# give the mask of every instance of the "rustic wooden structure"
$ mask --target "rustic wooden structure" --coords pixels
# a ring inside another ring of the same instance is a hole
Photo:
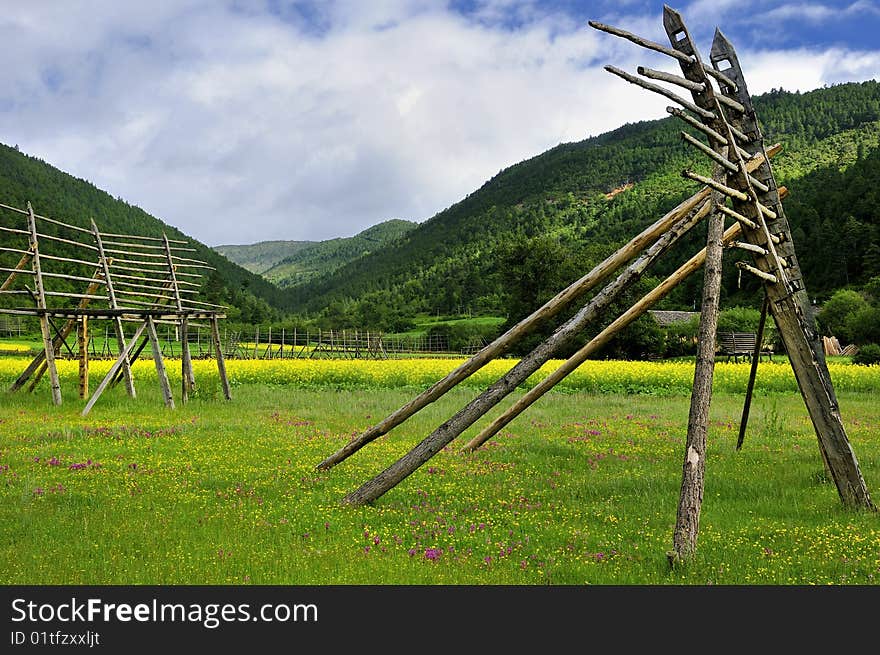
[[[819,335],[810,313],[803,278],[781,202],[786,190],[777,185],[769,161],[780,147],[766,148],[735,51],[721,32],[716,31],[708,64],[703,62],[679,13],[664,6],[663,23],[672,47],[665,46],[613,27],[590,21],[592,27],[672,58],[681,68],[682,76],[640,67],[637,76],[608,65],[606,70],[678,104],[667,111],[703,136],[709,144],[684,131],[681,138],[710,160],[714,168],[711,178],[685,169],[682,176],[701,183],[704,187],[581,278],[417,397],[355,438],[317,465],[328,470],[412,416],[506,350],[540,322],[554,316],[623,266],[623,270],[578,312],[506,374],[387,469],[344,497],[344,502],[356,505],[372,502],[407,477],[473,424],[592,321],[684,233],[707,218],[707,245],[517,401],[466,445],[465,450],[478,447],[685,279],[703,266],[704,276],[697,357],[682,476],[682,486],[670,560],[671,564],[694,553],[702,499],[709,409],[714,366],[722,253],[727,247],[746,254],[752,262],[736,261],[737,268],[760,279],[766,296],[760,332],[767,312],[773,317],[817,435],[820,452],[844,505],[874,509],[842,422]],[[741,428],[745,425],[759,354],[753,353],[752,368]],[[691,100],[649,80],[659,81],[690,91]],[[731,219],[733,223],[725,230],[723,221]]]
[[[206,262],[184,255],[196,251],[183,240],[101,232],[93,219],[87,228],[36,214],[29,201],[25,210],[0,203],[0,232],[4,236],[0,250],[0,272],[8,273],[0,289],[0,314],[38,317],[44,347],[11,386],[10,393],[26,386],[32,392],[44,374],[48,372],[54,404],[62,404],[61,388],[55,359],[63,347],[73,354],[66,340],[74,331],[79,363],[79,396],[85,400],[89,391],[89,332],[93,332],[96,320],[108,324],[104,334],[112,334],[117,344],[116,361],[90,397],[81,413],[86,416],[106,388],[123,379],[129,396],[137,395],[130,366],[149,343],[165,405],[175,407],[156,326],[160,324],[173,325],[180,343],[181,363],[181,399],[184,403],[195,387],[188,336],[192,321],[208,321],[225,398],[231,398],[219,336],[218,321],[225,317],[224,307],[196,299],[200,289],[201,271],[212,268]],[[134,335],[126,337],[125,324],[135,323]],[[21,296],[30,301],[26,307],[11,300]],[[17,264],[6,266],[8,257],[18,257]],[[56,244],[65,244],[66,248],[59,254]],[[77,285],[86,285],[82,291],[75,290]],[[55,321],[64,321],[60,328]]]

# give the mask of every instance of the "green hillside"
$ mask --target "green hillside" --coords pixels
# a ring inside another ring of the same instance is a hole
[[[418,223],[397,219],[392,219],[373,226],[352,237],[346,237],[317,242],[296,242],[304,245],[261,273],[265,278],[282,288],[289,288],[304,284],[318,277],[329,274],[343,266],[380,248],[393,244],[415,227]]]
[[[29,200],[39,214],[86,228],[93,217],[102,231],[160,237],[165,232],[170,239],[187,239],[196,250],[192,257],[205,261],[216,269],[205,273],[200,300],[229,306],[228,315],[230,319],[248,322],[269,320],[280,315],[276,308],[282,303],[278,289],[262,278],[233,263],[215,251],[139,208],[114,197],[87,181],[65,173],[37,158],[23,154],[15,148],[0,144],[0,203],[23,209]],[[53,241],[53,250],[60,256],[75,258],[82,255],[76,247]],[[45,232],[52,233],[52,225],[46,225]],[[7,267],[10,260],[3,260],[2,266]],[[82,291],[72,285],[69,291]],[[66,273],[62,262],[58,270]],[[11,258],[15,253],[0,253]]]
[[[285,300],[291,310],[336,324],[389,329],[406,316],[470,312],[477,315],[500,315],[516,321],[572,281],[698,188],[680,175],[683,168],[709,173],[707,160],[680,142],[681,121],[672,118],[627,125],[608,133],[576,143],[562,144],[533,158],[507,168],[465,198],[407,232],[400,240],[371,252],[305,284],[290,289]],[[768,145],[780,141],[784,152],[773,161],[778,180],[791,191],[786,206],[810,293],[821,300],[843,285],[862,285],[876,273],[876,250],[880,245],[877,192],[880,182],[877,147],[880,135],[880,83],[872,81],[832,86],[803,94],[774,91],[754,99]],[[677,251],[651,271],[651,275],[666,275],[705,243],[705,231],[697,229],[677,247]],[[745,279],[740,287],[736,271],[728,265],[723,302],[757,303],[756,284]],[[691,309],[699,294],[699,276],[695,276],[665,303],[671,308]]]
[[[317,243],[310,241],[270,240],[248,245],[224,245],[214,246],[214,250],[246,269],[256,274],[261,275],[285,259],[294,255],[298,252]]]

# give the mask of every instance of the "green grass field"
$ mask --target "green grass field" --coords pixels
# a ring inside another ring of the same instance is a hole
[[[642,393],[551,392],[477,452],[463,455],[456,449],[514,399],[510,398],[409,478],[369,507],[342,506],[341,498],[392,463],[474,396],[477,389],[460,387],[330,471],[317,472],[315,465],[355,435],[410,400],[424,382],[403,386],[318,384],[278,377],[277,371],[260,384],[259,362],[242,362],[244,374],[232,367],[233,401],[223,401],[207,373],[199,374],[200,392],[187,404],[168,411],[162,405],[150,366],[137,368],[138,398],[128,399],[121,386],[104,395],[85,419],[72,374],[63,373],[64,404],[53,407],[45,380],[34,394],[0,395],[0,581],[4,584],[368,584],[833,585],[876,584],[880,576],[880,514],[845,509],[825,475],[811,423],[798,393],[763,390],[756,394],[743,450],[735,451],[743,394],[723,390],[716,392],[712,406],[704,502],[696,558],[671,572],[664,553],[670,549],[680,488],[689,398],[680,388]],[[866,391],[838,390],[842,414],[864,477],[876,501],[880,484],[880,407],[876,386]],[[6,388],[22,360],[0,369],[0,383]],[[718,370],[729,377],[747,375],[748,364]],[[332,363],[310,362],[314,372]],[[617,362],[623,368],[645,365]]]

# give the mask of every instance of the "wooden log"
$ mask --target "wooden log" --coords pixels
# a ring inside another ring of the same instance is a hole
[[[103,249],[102,237],[94,220],[91,220],[92,233],[95,240],[99,258],[99,263],[102,268],[106,286],[107,296],[111,309],[118,309],[118,304],[110,272],[110,261]],[[122,365],[122,369],[128,395],[133,398],[137,396],[130,364],[126,357]],[[117,317],[113,322],[114,329],[118,346],[118,351],[121,355],[125,348],[125,336],[121,318]]]
[[[742,261],[736,262],[736,267],[741,270],[744,270],[754,275],[762,280],[771,284],[775,284],[778,280],[777,276],[763,271]]]
[[[650,248],[567,322],[477,398],[438,428],[408,453],[377,476],[346,496],[343,501],[348,504],[361,505],[373,501],[411,474],[454,439],[536,371],[562,347],[568,344],[593,320],[598,316],[661,255],[665,252],[711,211],[711,205],[708,201],[696,211],[682,219],[659,238]]]
[[[603,347],[618,333],[641,316],[655,304],[664,298],[675,288],[703,265],[706,254],[705,247],[610,324],[561,365],[552,371],[485,428],[465,446],[463,450],[473,450],[481,445],[504,427],[596,352]],[[724,241],[733,239],[740,234],[741,228],[738,223],[725,230]]]
[[[766,286],[770,298],[770,308],[816,432],[820,452],[844,505],[875,510],[841,419],[838,404],[815,323],[809,316],[809,298],[797,265],[789,227],[782,207],[774,197],[775,181],[769,166],[762,178],[771,183],[771,191],[761,198],[765,204],[779,208],[779,218],[774,223],[774,233],[786,236],[779,248],[790,250],[788,257],[794,264],[786,283]],[[720,31],[716,31],[712,52],[713,62],[730,62],[729,75],[738,81],[737,99],[751,108],[751,98],[742,79],[742,73],[735,51]],[[749,130],[755,134],[755,151],[762,146],[760,130],[756,122]]]
[[[372,441],[382,436],[414,414],[439,398],[452,388],[501,354],[536,327],[540,322],[551,318],[570,305],[576,299],[586,293],[614,271],[637,255],[679,220],[708,198],[709,193],[707,189],[689,198],[634,238],[627,244],[595,267],[591,271],[559,293],[537,310],[497,338],[428,389],[377,424],[364,432],[318,464],[317,469],[328,469],[347,458]],[[317,348],[310,353],[313,358]],[[304,349],[308,346],[308,338]]]
[[[604,67],[607,71],[612,73],[635,85],[666,97],[701,117],[707,120],[711,120],[715,118],[715,113],[701,108],[695,104],[661,86],[647,82],[616,67],[608,65]]]
[[[7,271],[10,273],[5,281],[0,286],[0,292],[8,290],[19,273],[23,272],[32,273],[32,271],[26,271],[25,268],[30,262],[33,255],[33,252],[26,252],[20,259],[14,269],[3,269],[5,273]]]
[[[592,20],[588,24],[595,29],[609,33],[616,36],[624,38],[640,46],[666,55],[680,60],[684,56],[678,51],[649,40],[624,30]]]
[[[706,452],[715,358],[717,324],[720,302],[723,243],[723,213],[715,213],[715,220],[709,222],[698,338],[698,346],[689,414],[680,494],[673,536],[673,549],[666,554],[671,565],[693,556],[696,548],[703,496]],[[696,64],[681,63],[682,72],[686,78],[707,83],[707,93],[693,96],[695,103],[707,110],[715,110],[716,116],[710,127],[726,136],[729,144],[735,143],[736,138],[730,121],[726,120],[719,97],[709,83],[705,67],[679,14],[668,6],[664,6],[663,15],[664,28],[673,48],[693,57]],[[749,200],[750,196],[720,183],[728,178],[722,167],[716,166],[712,176],[717,183],[711,185],[716,191],[716,202],[723,204],[720,193],[739,200]],[[724,149],[725,156],[742,163],[738,153],[734,147],[716,146]],[[743,179],[747,182],[744,168]]]
[[[42,233],[38,233],[38,237],[41,239],[50,240],[91,250],[96,250],[96,248],[89,244]],[[51,257],[60,261],[68,261],[63,258],[59,257]],[[71,259],[72,262],[80,262],[83,260]],[[94,262],[89,262],[90,265],[94,265]]]
[[[216,317],[211,320],[211,328],[212,336],[218,368],[218,372],[224,396],[227,400],[231,400],[231,393],[220,338],[218,321]]]
[[[82,411],[81,415],[86,416],[110,383],[118,371],[123,367],[136,343],[147,326],[145,320],[137,329],[131,339],[124,347],[122,352],[112,366]]]
[[[709,223],[704,270],[703,288],[698,333],[698,342],[687,431],[680,497],[673,537],[674,560],[692,556],[695,552],[703,497],[707,440],[715,359],[716,335],[720,303],[723,243],[723,214],[715,213]],[[721,167],[716,167],[714,177],[719,178],[724,176]]]
[[[755,348],[753,352],[743,409],[740,423],[736,448],[737,451],[741,450],[743,444],[750,413],[750,409],[760,356],[769,304],[768,296],[765,294],[762,305],[756,337]]]
[[[158,338],[154,322],[152,317],[148,315],[146,318],[147,331],[151,346],[152,354],[160,386],[166,407],[173,409],[174,403],[171,389],[161,350],[161,345]]]
[[[693,172],[688,170],[683,170],[682,176],[699,182],[729,197],[744,201],[748,201],[750,196],[738,190],[721,183],[716,180]]]
[[[704,92],[705,88],[703,84],[690,81],[680,76],[648,68],[640,65],[637,69],[638,74],[651,79],[671,83],[676,85],[698,93]]]
[[[77,323],[77,336],[79,363],[79,397],[84,400],[88,397],[89,391],[89,374],[88,339],[88,316],[83,316]]]
[[[39,318],[46,365],[50,378],[50,383],[53,402],[56,406],[62,403],[60,383],[55,361],[55,351],[54,342],[50,332],[48,316],[43,313]],[[46,296],[42,280],[40,257],[35,219],[31,204],[28,201],[27,205],[30,234],[30,249],[33,254],[33,268],[35,275],[36,296],[38,301],[38,309],[46,310]]]
[[[151,241],[162,242],[166,239],[163,237],[154,237],[139,235],[107,233],[100,233],[101,237],[121,238],[134,239],[146,241]],[[182,240],[168,239],[169,243],[182,244],[186,245],[190,241]]]
[[[187,403],[189,395],[195,388],[195,381],[191,358],[191,354],[189,344],[189,321],[185,315],[181,320],[180,329],[181,355],[181,403]]]

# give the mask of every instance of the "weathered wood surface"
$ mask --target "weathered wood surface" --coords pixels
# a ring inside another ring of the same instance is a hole
[[[155,328],[155,324],[152,317],[147,316],[146,321],[147,331],[151,347],[152,355],[154,362],[160,387],[166,407],[173,409],[174,405],[173,397],[161,350],[161,345]]]
[[[211,320],[211,333],[218,369],[218,373],[220,380],[222,389],[226,400],[231,400],[231,391],[227,374],[217,318],[216,317]]]
[[[559,328],[546,340],[520,361],[500,379],[432,433],[408,453],[380,474],[344,497],[344,502],[355,505],[371,502],[385,493],[416,470],[499,402],[550,359],[560,348],[566,345],[609,306],[626,288],[638,279],[646,269],[693,227],[710,213],[712,205],[711,200],[706,200],[700,207],[683,218],[667,231],[614,281],[594,296],[588,304]]]
[[[102,237],[95,220],[91,220],[91,226],[98,251],[99,261],[103,269],[108,301],[111,309],[115,310],[119,308],[110,272],[109,260],[103,248]],[[136,391],[130,363],[126,357],[122,364],[122,368],[127,392],[132,398],[136,397]],[[121,318],[112,320],[119,351],[121,354],[125,348],[125,336]]]
[[[703,498],[707,440],[714,374],[716,333],[720,302],[723,247],[723,214],[717,213],[710,222],[708,231],[697,348],[679,500],[673,536],[673,549],[670,561],[691,557],[695,553]],[[687,79],[703,84],[703,91],[693,93],[694,102],[708,113],[707,123],[713,130],[723,135],[728,145],[710,141],[711,148],[718,153],[711,186],[716,190],[718,204],[723,204],[721,193],[735,198],[739,192],[725,185],[730,169],[718,163],[730,156],[739,161],[739,154],[729,144],[735,143],[735,138],[713,88],[706,75],[699,53],[692,44],[690,35],[677,13],[666,5],[664,9],[664,27],[674,48],[691,57],[693,62],[680,61],[681,70]],[[693,177],[707,183],[699,176]],[[740,167],[734,165],[734,173]],[[744,200],[748,195],[740,194]]]
[[[79,399],[85,399],[88,397],[89,389],[89,365],[88,342],[88,317],[83,316],[77,323],[77,336],[79,371]]]
[[[766,221],[760,220],[762,230],[744,230],[744,240],[769,249],[771,257],[753,256],[756,267],[779,278],[776,284],[765,284],[769,306],[815,429],[820,451],[837,489],[840,499],[845,505],[875,509],[844,427],[817,327],[808,313],[810,303],[797,259],[789,225],[783,209],[771,167],[767,164],[760,167],[754,174],[768,186],[768,191],[752,190],[756,203],[734,202],[734,210],[758,222],[759,215],[754,212],[754,203],[772,209],[776,216]],[[730,65],[723,73],[736,83],[736,89],[722,87],[722,93],[735,99],[746,108],[742,129],[749,137],[743,146],[748,152],[757,153],[763,150],[763,139],[737,56],[732,46],[720,31],[716,31],[710,58],[715,67],[725,61]],[[739,180],[743,188],[748,188],[748,180]]]
[[[40,319],[40,324],[46,364],[50,379],[51,391],[54,405],[62,404],[62,398],[59,378],[55,362],[55,349],[54,342],[49,329],[49,321],[47,316],[43,315]],[[27,205],[28,213],[28,223],[30,231],[30,249],[33,254],[32,264],[35,275],[35,284],[38,309],[46,309],[46,296],[42,280],[39,247],[34,213],[29,201]]]
[[[372,441],[386,434],[411,416],[439,398],[456,385],[500,355],[532,330],[540,323],[553,317],[610,275],[615,270],[638,255],[676,222],[708,198],[710,193],[708,189],[704,189],[680,204],[634,238],[627,244],[589,272],[478,352],[465,362],[411,401],[348,443],[336,452],[318,464],[317,469],[328,469],[350,456]]]
[[[85,417],[91,410],[94,405],[126,361],[138,340],[146,328],[146,321],[144,321],[137,329],[132,337],[125,346],[119,356],[95,391],[91,398],[80,414]]]

